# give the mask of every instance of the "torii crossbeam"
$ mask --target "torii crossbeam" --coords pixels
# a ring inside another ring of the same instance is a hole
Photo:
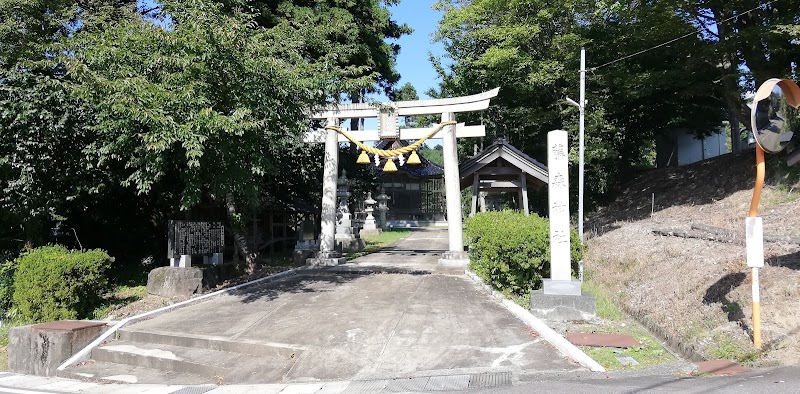
[[[441,114],[441,123],[455,121],[456,113],[478,111],[487,109],[491,99],[497,96],[499,87],[489,91],[474,95],[453,98],[392,102],[376,104],[368,103],[344,104],[328,108],[311,116],[312,119],[325,119],[329,125],[338,125],[340,119],[367,118],[378,118],[379,130],[350,131],[351,135],[362,141],[378,141],[384,139],[397,139],[412,140],[427,135],[432,129],[411,128],[401,129],[397,126],[397,117],[407,116]],[[460,181],[456,142],[457,138],[485,136],[485,129],[483,125],[473,126],[459,124],[446,126],[431,138],[442,138],[448,227],[449,249],[438,262],[443,265],[464,266],[469,261],[464,249],[460,193]],[[348,141],[345,137],[330,129],[310,132],[303,137],[306,142],[325,142],[325,152],[322,206],[320,251],[315,257],[309,260],[310,265],[339,265],[343,260],[335,250],[336,196],[336,182],[338,174],[338,143]]]

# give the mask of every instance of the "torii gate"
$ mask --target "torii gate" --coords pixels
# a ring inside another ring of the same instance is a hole
[[[375,104],[368,103],[344,104],[329,108],[313,115],[310,119],[325,120],[329,126],[338,126],[339,119],[368,118],[378,118],[379,130],[349,131],[351,136],[361,141],[378,141],[384,139],[394,139],[413,140],[423,138],[432,132],[432,129],[416,128],[399,129],[397,120],[399,116],[407,116],[441,114],[442,123],[455,121],[456,113],[478,111],[488,108],[490,100],[498,95],[499,87],[489,91],[474,95],[452,98],[394,102]],[[443,142],[444,173],[448,228],[449,249],[439,260],[440,265],[465,266],[469,261],[464,249],[460,192],[460,178],[458,164],[456,138],[485,136],[485,129],[483,125],[467,126],[462,123],[445,127],[430,138],[441,138]],[[325,152],[321,220],[320,252],[308,262],[312,265],[338,265],[344,260],[335,250],[336,196],[338,165],[339,142],[348,142],[347,138],[331,128],[308,133],[305,137],[305,142],[325,142]]]

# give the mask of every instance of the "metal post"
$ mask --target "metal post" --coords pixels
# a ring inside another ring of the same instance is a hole
[[[751,268],[752,278],[751,288],[752,294],[753,333],[753,341],[755,349],[761,349],[762,346],[761,331],[760,296],[759,274],[759,270],[756,266]]]
[[[754,193],[748,214],[748,220],[752,222],[746,225],[748,265],[751,269],[753,336],[753,341],[755,349],[761,349],[762,345],[761,340],[760,292],[759,276],[758,268],[763,266],[763,229],[761,224],[761,220],[758,216],[758,206],[765,179],[765,152],[760,144],[756,144],[756,183],[754,189]]]
[[[585,75],[586,71],[585,58],[585,49],[581,48],[580,74],[580,93],[579,102],[576,102],[568,97],[566,99],[567,103],[579,108],[579,145],[578,188],[578,231],[581,244],[584,244],[584,233],[583,229],[584,215],[584,136],[585,110],[586,101],[585,96]]]
[[[584,222],[584,136],[584,131],[585,95],[585,75],[586,71],[585,60],[585,50],[583,47],[581,50],[580,80],[579,115],[579,163],[578,207],[578,230],[580,242],[583,244],[584,240],[584,232],[583,228]]]

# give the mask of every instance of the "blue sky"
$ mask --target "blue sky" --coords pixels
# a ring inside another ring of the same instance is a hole
[[[430,52],[440,58],[445,52],[441,43],[431,43],[432,35],[435,31],[442,14],[438,11],[430,9],[434,1],[426,0],[402,0],[400,4],[389,7],[395,21],[408,24],[414,31],[411,35],[405,36],[396,41],[401,45],[401,50],[397,60],[397,69],[401,75],[401,80],[398,87],[407,82],[411,83],[416,89],[421,98],[429,98],[423,92],[438,85],[436,73],[428,59],[428,53]]]

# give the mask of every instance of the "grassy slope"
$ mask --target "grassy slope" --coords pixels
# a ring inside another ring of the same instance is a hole
[[[692,224],[702,224],[723,228],[741,241],[754,177],[752,151],[741,155],[729,155],[684,167],[654,170],[632,181],[614,204],[602,210],[587,222],[587,229],[594,233],[588,240],[587,273],[595,284],[639,319],[650,320],[669,336],[689,345],[705,357],[732,359],[748,362],[758,360],[795,364],[800,363],[800,320],[794,312],[800,307],[800,287],[800,246],[766,243],[765,252],[768,266],[761,270],[762,290],[762,315],[765,352],[759,353],[751,345],[750,282],[744,258],[744,245],[674,237],[656,236],[651,231],[655,229],[689,230]],[[760,214],[764,220],[765,234],[800,236],[800,211],[797,169],[788,169],[775,157],[767,164],[768,184],[761,199]],[[654,213],[651,217],[651,198],[655,198]]]

